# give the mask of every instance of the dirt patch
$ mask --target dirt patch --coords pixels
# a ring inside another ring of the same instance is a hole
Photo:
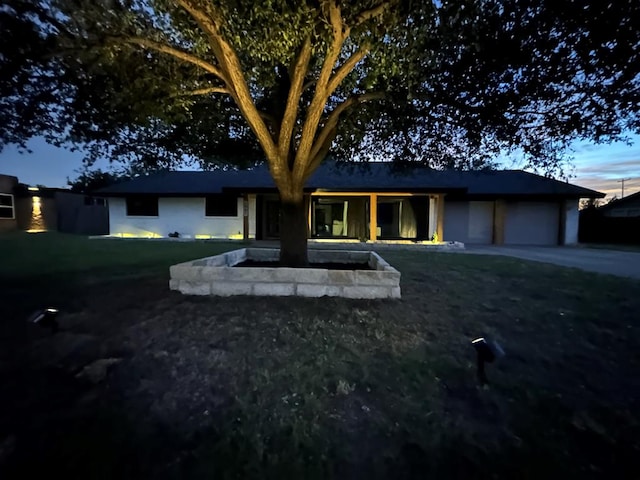
[[[339,270],[374,270],[366,263],[311,263],[307,266],[299,267],[300,268],[320,269]],[[249,260],[246,260],[233,266],[235,267],[256,267],[279,268],[282,266],[277,262],[273,262]]]

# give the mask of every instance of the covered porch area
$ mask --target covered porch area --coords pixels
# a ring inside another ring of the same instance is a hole
[[[377,242],[410,243],[431,241],[436,234],[438,241],[443,241],[444,209],[444,194],[397,192],[358,192],[338,191],[334,192],[318,191],[307,194],[305,198],[308,215],[308,237],[316,242]],[[262,240],[278,239],[280,231],[279,204],[277,195],[257,195],[257,239]]]

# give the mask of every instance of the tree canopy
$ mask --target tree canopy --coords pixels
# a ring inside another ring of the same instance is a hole
[[[34,134],[46,134],[51,141],[88,143],[91,154],[166,166],[189,157],[206,163],[251,162],[266,156],[271,163],[316,162],[331,149],[343,157],[387,157],[421,161],[432,166],[481,166],[504,149],[520,148],[532,163],[552,169],[562,148],[577,137],[606,142],[638,129],[638,57],[640,8],[632,2],[564,0],[467,0],[432,2],[401,0],[340,1],[328,0],[289,1],[120,0],[85,2],[79,0],[7,1],[0,10],[0,25],[6,37],[1,57],[0,141],[21,143]]]
[[[85,168],[81,170],[76,171],[76,177],[71,179],[67,176],[67,185],[70,187],[71,191],[90,194],[100,189],[144,175],[152,173],[159,173],[163,169],[150,169],[138,164],[134,164],[118,168],[113,168],[109,171],[104,171],[100,169]]]
[[[0,7],[0,24],[5,40],[0,53],[0,143],[21,142],[38,133],[57,143],[73,142],[87,146],[91,157],[109,157],[155,167],[167,167],[191,158],[206,166],[222,163],[244,165],[265,159],[284,202],[301,203],[303,184],[330,151],[340,158],[396,159],[440,167],[478,168],[489,164],[501,152],[518,149],[532,165],[551,172],[560,165],[561,151],[575,138],[604,142],[622,138],[627,131],[639,132],[640,3],[603,0],[110,0],[9,0]]]

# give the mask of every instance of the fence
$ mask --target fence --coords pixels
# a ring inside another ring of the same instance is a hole
[[[609,217],[605,216],[598,210],[594,208],[588,208],[580,211],[578,237],[580,243],[605,243],[636,244],[640,245],[640,217]]]

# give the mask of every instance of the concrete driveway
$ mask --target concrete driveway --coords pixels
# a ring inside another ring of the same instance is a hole
[[[466,245],[466,252],[474,254],[487,254],[509,256],[523,259],[548,263],[569,267],[573,267],[588,271],[640,279],[640,252],[632,252],[576,247],[552,247],[516,246]]]

